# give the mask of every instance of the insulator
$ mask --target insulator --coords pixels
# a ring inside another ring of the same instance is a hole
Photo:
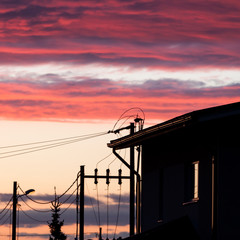
[[[119,173],[118,184],[121,185],[122,183],[122,170],[120,168],[118,171]]]
[[[97,168],[94,170],[95,174],[94,183],[97,184],[98,184],[98,180],[97,177],[98,169]]]
[[[106,184],[110,185],[109,184],[110,182],[109,178],[110,174],[110,169],[107,169],[106,172]]]

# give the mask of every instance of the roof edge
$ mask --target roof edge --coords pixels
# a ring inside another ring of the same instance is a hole
[[[140,145],[140,142],[144,141],[148,139],[156,136],[160,134],[164,134],[168,132],[177,130],[178,129],[183,128],[192,124],[195,123],[205,122],[223,118],[226,117],[230,117],[234,115],[240,115],[240,101],[235,103],[227,104],[204,109],[196,110],[174,118],[159,124],[150,127],[143,130],[137,132],[131,135],[128,135],[121,138],[110,141],[107,145],[109,148],[120,149],[129,147],[133,145]]]

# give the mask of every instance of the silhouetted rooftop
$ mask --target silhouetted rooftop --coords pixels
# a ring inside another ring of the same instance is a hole
[[[143,143],[143,142],[147,140],[182,128],[182,129],[188,126],[196,126],[201,123],[211,122],[216,121],[222,120],[228,118],[232,118],[240,115],[240,102],[224,105],[203,109],[191,112],[177,117],[164,122],[145,129],[137,132],[132,135],[128,135],[119,139],[113,140],[108,143],[108,147],[118,149],[126,148],[135,145],[139,145]]]

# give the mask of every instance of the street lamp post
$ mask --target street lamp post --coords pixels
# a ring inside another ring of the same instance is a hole
[[[30,189],[25,192],[25,193],[21,195],[17,195],[17,182],[15,181],[13,185],[13,206],[12,223],[12,240],[16,240],[16,217],[17,207],[18,197],[30,194],[30,193],[35,191],[34,189]]]

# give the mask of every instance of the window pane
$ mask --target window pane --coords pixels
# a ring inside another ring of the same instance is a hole
[[[199,180],[199,162],[192,163],[194,164],[194,199],[196,199],[200,196],[198,194],[199,190],[198,188]]]

